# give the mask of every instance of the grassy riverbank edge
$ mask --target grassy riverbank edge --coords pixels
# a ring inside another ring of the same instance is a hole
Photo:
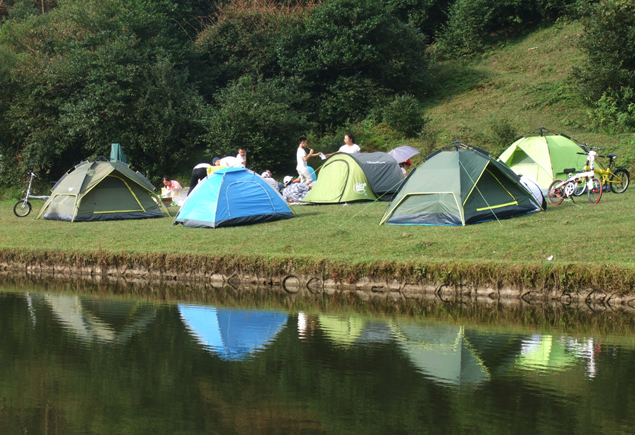
[[[104,251],[84,252],[68,252],[41,250],[9,249],[0,249],[0,265],[13,268],[19,265],[27,267],[63,268],[79,270],[91,269],[93,273],[111,273],[122,274],[126,272],[148,273],[168,279],[198,279],[216,274],[246,276],[256,276],[266,279],[282,280],[290,275],[316,278],[337,284],[350,285],[368,279],[377,282],[387,282],[452,285],[467,285],[499,289],[505,287],[556,291],[577,294],[580,289],[591,289],[622,296],[633,294],[635,287],[635,268],[603,264],[549,263],[536,264],[524,263],[468,261],[435,262],[405,261],[380,261],[354,262],[286,256],[220,255],[197,255],[158,253],[116,253]]]

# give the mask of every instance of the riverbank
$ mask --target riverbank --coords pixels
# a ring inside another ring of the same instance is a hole
[[[371,300],[401,302],[408,300],[436,300],[443,301],[468,299],[485,303],[500,301],[510,304],[516,301],[556,301],[563,304],[578,304],[601,303],[626,309],[635,308],[635,271],[631,268],[603,265],[553,264],[529,265],[488,262],[444,262],[432,263],[381,261],[352,263],[334,260],[311,260],[288,257],[273,258],[260,256],[222,255],[197,256],[155,253],[149,254],[94,252],[31,251],[2,249],[0,253],[0,271],[9,274],[23,274],[40,278],[48,276],[60,280],[82,279],[155,283],[203,284],[218,288],[225,286],[280,289],[289,294],[323,295],[348,294],[365,301]]]

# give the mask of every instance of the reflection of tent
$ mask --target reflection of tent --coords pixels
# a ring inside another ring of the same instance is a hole
[[[484,151],[458,144],[454,150],[439,151],[426,159],[425,163],[411,172],[385,213],[380,223],[396,224],[443,225],[465,225],[489,220],[506,218],[536,211],[538,208],[534,198],[520,182],[519,177],[503,164],[493,159]]]
[[[155,319],[156,309],[151,305],[137,302],[95,299],[83,297],[47,294],[45,299],[57,318],[70,330],[77,334],[82,339],[88,341],[94,340],[113,342],[111,341],[123,342],[143,329]]]
[[[288,315],[283,313],[271,311],[252,311],[228,309],[201,306],[183,305],[179,304],[179,311],[182,319],[191,333],[207,348],[217,354],[223,360],[240,360],[263,349],[267,344],[271,342],[286,323]]]
[[[314,186],[302,201],[314,203],[338,203],[356,201],[375,200],[379,197],[386,199],[396,191],[403,180],[403,176],[397,161],[386,153],[376,152],[374,153],[357,153],[353,154],[339,153],[333,155],[326,161],[320,170],[318,179]]]
[[[353,316],[349,316],[345,318],[333,315],[319,315],[319,321],[321,329],[333,342],[343,345],[352,345],[361,335],[365,325],[366,321],[365,319]]]
[[[514,172],[528,177],[537,182],[544,192],[555,178],[565,179],[569,177],[562,171],[567,168],[582,169],[587,157],[576,154],[585,151],[568,137],[561,134],[552,134],[544,135],[543,129],[539,129],[539,135],[524,136],[517,140],[499,156],[499,160],[511,168]]]
[[[535,335],[528,340],[524,340],[522,344],[521,353],[517,360],[517,365],[525,369],[538,370],[546,370],[563,369],[576,364],[576,356],[567,352],[565,345],[553,340],[553,337],[549,335]]]
[[[444,325],[427,326],[415,324],[399,324],[396,328],[396,332],[400,345],[405,349],[414,365],[425,374],[436,381],[445,384],[457,385],[478,383],[489,379],[489,373],[465,336],[464,328],[460,326]]]
[[[251,171],[243,168],[224,168],[215,171],[200,182],[190,194],[177,215],[174,224],[182,224],[189,227],[196,227],[213,228],[252,224],[296,217],[286,203],[279,192],[258,175]]]
[[[104,161],[99,160],[92,162],[82,162],[62,177],[55,185],[52,190],[51,197],[46,201],[37,218],[75,222],[149,218],[166,216],[167,212],[157,195],[153,192],[154,188],[150,182],[141,174],[131,169],[127,164],[117,161]]]

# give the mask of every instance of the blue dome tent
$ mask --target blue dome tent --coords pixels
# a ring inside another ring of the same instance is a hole
[[[288,206],[282,196],[263,179],[252,171],[242,168],[225,168],[213,172],[198,184],[188,197],[175,218],[174,225],[179,224],[190,227],[209,228],[244,225],[296,217]]]
[[[188,329],[204,347],[218,355],[222,359],[228,361],[236,361],[245,359],[263,349],[271,342],[287,322],[288,315],[280,312],[270,311],[255,311],[228,309],[179,304],[178,308],[181,318]]]

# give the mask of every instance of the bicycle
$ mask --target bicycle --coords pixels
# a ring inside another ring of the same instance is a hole
[[[589,170],[572,175],[576,170],[573,168],[564,170],[570,177],[566,180],[557,179],[552,182],[548,189],[547,196],[548,201],[553,205],[558,205],[562,203],[564,199],[569,198],[573,201],[574,194],[576,187],[581,180],[587,180],[584,182],[590,204],[597,204],[601,198],[603,189],[602,184],[599,178],[595,177],[594,166],[594,161],[597,154],[594,150],[587,153],[578,153],[581,154],[586,154],[588,157],[586,165],[589,167]]]
[[[26,191],[25,198],[20,200],[15,204],[13,209],[14,213],[17,217],[25,217],[29,215],[32,209],[32,205],[29,201],[30,199],[47,200],[51,196],[39,195],[31,195],[31,190],[33,179],[37,177],[32,171],[27,172],[30,177]]]
[[[594,170],[595,175],[599,175],[603,186],[608,186],[613,192],[617,194],[625,192],[630,183],[630,174],[626,167],[616,166],[615,160],[618,156],[614,154],[610,154],[606,155],[597,155],[597,157],[609,159],[609,163],[606,169],[595,167]],[[586,184],[584,179],[582,182],[579,182],[574,193],[575,196],[580,196],[586,192]],[[593,149],[598,150],[603,149],[598,147],[591,147],[584,143],[581,143],[580,146],[588,151]],[[589,166],[585,166],[584,170],[589,170]]]

